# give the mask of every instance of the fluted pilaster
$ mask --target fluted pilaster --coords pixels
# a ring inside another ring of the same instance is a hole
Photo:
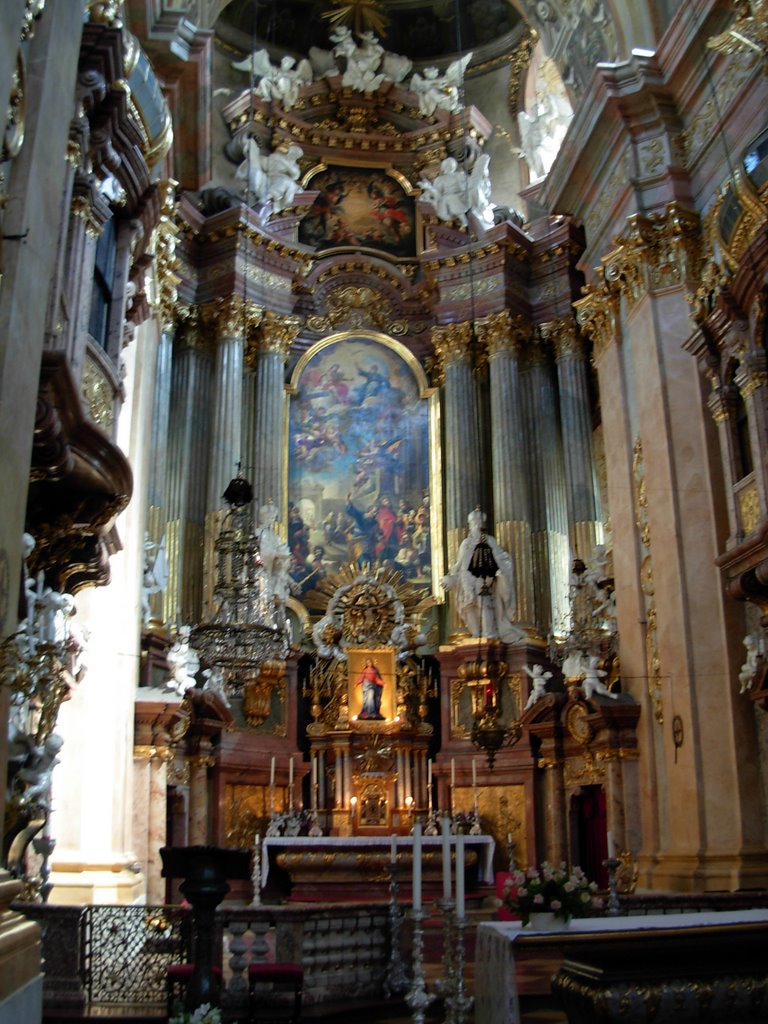
[[[586,361],[583,343],[578,335],[575,321],[570,316],[540,325],[541,337],[552,345],[556,361],[565,474],[569,540],[571,552],[588,562],[596,544],[602,542],[603,537],[598,486],[592,434],[592,423]]]
[[[494,533],[499,544],[512,555],[516,577],[517,622],[533,623],[535,615],[532,563],[530,512],[527,457],[519,360],[521,347],[532,334],[531,325],[522,318],[504,311],[477,322],[478,340],[487,353],[491,402],[491,422],[490,426],[492,473]]]
[[[481,502],[481,459],[478,422],[472,374],[471,343],[471,324],[467,322],[433,328],[432,338],[443,381],[445,495],[446,499],[445,513],[449,564],[453,562],[457,553],[468,513]]]
[[[523,377],[523,395],[527,432],[531,511],[532,552],[536,613],[536,624],[541,632],[548,633],[552,625],[564,623],[567,612],[567,597],[570,554],[568,546],[566,492],[555,385],[549,355],[544,343],[540,340],[528,348],[526,368]]]
[[[265,503],[271,499],[279,510],[284,506],[284,445],[281,440],[286,436],[286,423],[287,407],[284,383],[285,363],[300,326],[298,318],[282,316],[266,311],[260,331],[249,347],[248,362],[253,368],[251,387],[253,404],[252,408],[253,436],[246,440],[246,447],[252,460],[254,493],[257,502]]]
[[[165,617],[167,621],[196,621],[200,617],[202,593],[202,563],[200,555],[203,546],[206,484],[209,452],[209,411],[211,400],[213,366],[210,350],[204,330],[194,312],[187,320],[175,343],[171,387],[171,409],[168,451],[168,510],[166,531],[169,578],[166,589]]]

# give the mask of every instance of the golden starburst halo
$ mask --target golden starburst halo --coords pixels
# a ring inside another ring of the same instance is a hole
[[[358,37],[363,31],[371,31],[379,37],[384,37],[389,20],[381,11],[379,0],[330,0],[335,9],[328,11],[321,16],[330,21],[332,25],[344,25],[351,28]]]

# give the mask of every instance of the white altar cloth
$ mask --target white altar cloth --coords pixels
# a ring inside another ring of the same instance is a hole
[[[262,846],[261,871],[261,886],[266,887],[269,871],[269,848],[278,848],[283,851],[298,852],[304,850],[313,850],[340,848],[359,850],[366,848],[376,848],[389,851],[391,846],[391,836],[372,837],[368,836],[343,837],[337,836],[310,837],[269,836],[264,839]],[[465,849],[476,849],[478,853],[478,880],[486,885],[494,882],[493,861],[495,842],[490,835],[464,835]],[[413,844],[412,836],[396,836],[397,852],[411,852]],[[422,849],[441,847],[442,836],[422,836]],[[451,836],[451,844],[455,853],[456,836]]]
[[[520,1014],[514,963],[513,944],[524,932],[520,922],[483,922],[478,925],[475,960],[474,991],[475,1024],[519,1024]],[[556,943],[558,935],[574,935],[590,933],[631,932],[654,929],[707,927],[768,921],[768,910],[764,909],[734,911],[666,914],[574,919],[560,929],[543,933],[528,927],[524,930],[525,935],[548,934]]]

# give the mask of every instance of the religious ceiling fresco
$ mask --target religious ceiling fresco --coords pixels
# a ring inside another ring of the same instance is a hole
[[[288,534],[292,576],[305,592],[316,587],[325,574],[351,562],[360,565],[377,562],[397,570],[415,584],[431,585],[431,556],[429,526],[429,455],[427,402],[420,398],[418,384],[410,368],[395,351],[372,339],[352,338],[323,347],[308,362],[302,371],[290,413]]]
[[[318,189],[320,193],[300,225],[299,241],[318,250],[348,246],[380,249],[399,257],[415,256],[414,201],[392,177],[378,170],[356,170],[332,167],[315,175],[307,187],[312,190]]]

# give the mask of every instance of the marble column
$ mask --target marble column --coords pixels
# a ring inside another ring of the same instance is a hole
[[[515,566],[516,606],[515,621],[532,625],[535,615],[532,562],[528,468],[519,359],[521,347],[532,333],[531,326],[522,318],[504,311],[479,321],[477,325],[478,341],[487,349],[491,405],[491,445],[494,534],[498,543],[511,554]]]
[[[148,830],[147,903],[151,905],[163,905],[165,901],[165,880],[161,877],[162,863],[159,850],[166,845],[167,833],[167,767],[172,755],[167,748],[159,747],[150,763],[149,805],[147,826]]]
[[[561,627],[566,622],[570,560],[568,540],[565,478],[555,385],[548,348],[542,338],[527,348],[522,390],[527,442],[531,506],[532,553],[536,626],[543,635],[547,635],[552,627]]]
[[[215,336],[215,358],[213,392],[213,412],[210,428],[209,451],[209,468],[206,507],[207,513],[216,512],[226,507],[223,494],[242,461],[242,396],[247,312],[241,299],[230,297],[216,301],[206,309],[206,314]]]
[[[546,767],[544,771],[544,783],[545,844],[544,859],[554,864],[569,861],[566,825],[567,821],[563,765],[559,762]]]
[[[252,477],[256,504],[264,504],[271,500],[279,511],[285,508],[286,497],[284,490],[284,440],[287,429],[287,402],[284,377],[286,360],[300,327],[299,318],[282,316],[266,311],[258,335],[249,347],[248,361],[253,370],[252,416],[253,436],[246,439],[246,460],[253,464]]]
[[[194,308],[177,331],[173,354],[168,452],[168,509],[166,539],[169,573],[165,604],[167,620],[175,623],[199,621],[202,609],[202,552],[204,544],[205,490],[208,466],[209,414],[212,398],[213,359],[208,335]]]
[[[188,845],[207,845],[209,841],[208,818],[208,769],[214,767],[216,757],[212,754],[210,738],[206,737],[199,737],[197,750],[189,759],[190,768],[189,795],[189,836]]]
[[[602,543],[603,533],[592,432],[592,418],[585,349],[574,320],[571,316],[539,325],[541,336],[553,345],[557,371],[561,432],[564,442],[563,447],[569,539],[571,555],[589,563],[596,544]]]

